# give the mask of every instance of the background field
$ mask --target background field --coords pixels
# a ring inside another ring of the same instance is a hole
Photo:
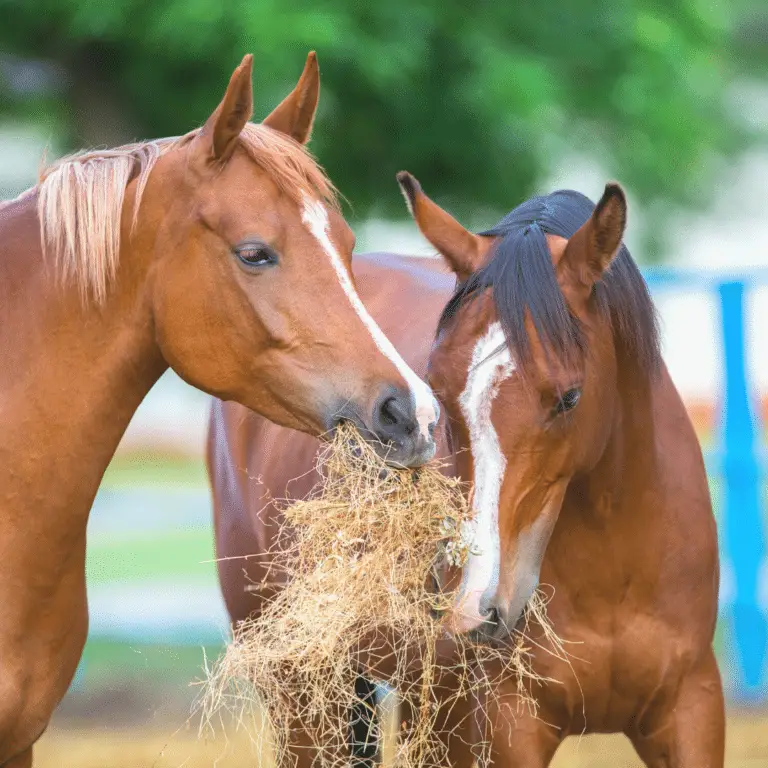
[[[255,768],[260,757],[245,734],[234,732],[205,744],[185,730],[173,732],[155,727],[100,731],[89,725],[86,730],[70,729],[56,729],[42,739],[38,749],[39,768],[182,768]],[[643,768],[628,742],[623,736],[590,736],[579,739],[574,736],[566,741],[552,763],[552,768]],[[728,741],[726,751],[726,768],[764,768],[768,763],[768,719],[750,715],[730,718],[728,725]]]

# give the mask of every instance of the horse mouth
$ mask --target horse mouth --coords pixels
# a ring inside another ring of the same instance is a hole
[[[352,426],[354,430],[349,429],[348,445],[355,456],[362,457],[362,447],[359,443],[360,439],[367,444],[388,467],[397,470],[415,469],[425,464],[434,457],[437,448],[434,440],[430,440],[420,437],[414,441],[410,440],[404,441],[396,440],[382,441],[379,437],[359,416],[353,414],[341,416],[323,436],[324,441],[333,442],[338,432],[346,426]]]

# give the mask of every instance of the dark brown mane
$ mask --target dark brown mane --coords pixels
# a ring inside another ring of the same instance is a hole
[[[586,196],[574,191],[566,190],[530,199],[516,208],[491,229],[481,234],[500,238],[488,263],[459,285],[443,311],[438,328],[438,333],[449,323],[463,304],[486,289],[492,290],[498,316],[508,344],[522,365],[529,361],[531,351],[524,318],[529,313],[540,339],[563,361],[583,354],[585,341],[579,322],[569,311],[557,281],[545,235],[549,234],[570,238],[588,219],[595,206]],[[644,280],[626,246],[622,244],[618,255],[595,288],[595,297],[599,310],[610,318],[618,349],[638,366],[640,371],[649,374],[657,369],[661,356],[656,312]]]

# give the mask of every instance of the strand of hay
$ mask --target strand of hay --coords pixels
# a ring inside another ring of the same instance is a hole
[[[463,699],[485,701],[494,696],[498,679],[518,679],[516,706],[536,708],[526,691],[525,679],[538,679],[529,665],[526,632],[514,634],[507,645],[489,645],[466,637],[448,638],[439,617],[454,601],[454,593],[435,593],[436,570],[444,565],[461,566],[472,551],[472,528],[469,504],[459,481],[444,476],[434,465],[416,470],[393,470],[350,428],[344,428],[318,459],[322,481],[308,499],[285,506],[285,523],[274,558],[286,570],[287,584],[258,617],[238,627],[228,648],[209,672],[202,704],[206,722],[223,709],[234,710],[239,717],[260,708],[269,723],[269,745],[278,766],[290,765],[299,755],[290,745],[300,740],[316,765],[338,768],[349,765],[349,712],[356,702],[355,681],[362,669],[396,690],[405,716],[393,763],[401,768],[429,768],[446,764],[447,729],[461,726],[448,725],[452,704]],[[537,594],[527,609],[526,619],[541,626],[554,654],[565,658],[564,648],[547,621],[544,600]],[[474,734],[480,758],[488,741],[487,721]]]

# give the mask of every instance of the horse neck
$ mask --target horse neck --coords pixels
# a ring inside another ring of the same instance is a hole
[[[103,306],[82,302],[76,285],[61,286],[51,264],[43,264],[35,195],[0,211],[0,282],[6,295],[0,297],[0,353],[9,363],[0,374],[0,426],[4,434],[0,447],[0,523],[4,518],[24,522],[29,505],[34,504],[36,521],[47,518],[52,524],[84,531],[88,513],[105,470],[135,410],[166,367],[154,340],[150,304],[143,287],[142,266],[130,266],[130,253],[126,253],[109,296]]]

